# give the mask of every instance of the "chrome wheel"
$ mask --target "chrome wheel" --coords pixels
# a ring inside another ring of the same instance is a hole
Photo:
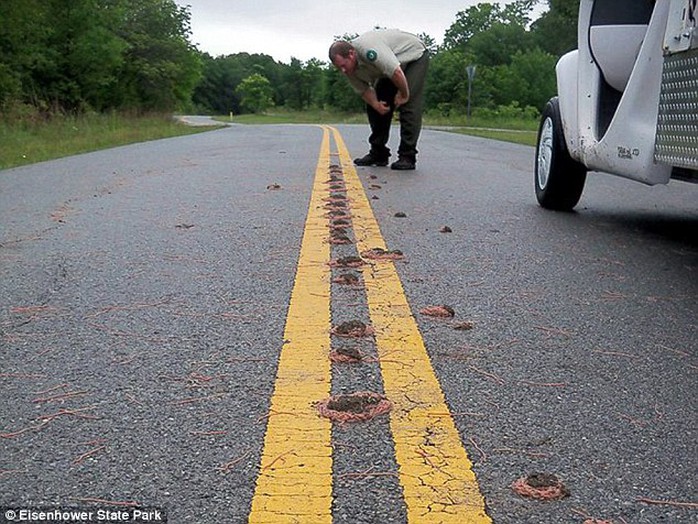
[[[539,189],[545,189],[548,182],[552,162],[553,148],[553,124],[552,120],[549,116],[543,123],[538,147],[537,164],[537,178]]]

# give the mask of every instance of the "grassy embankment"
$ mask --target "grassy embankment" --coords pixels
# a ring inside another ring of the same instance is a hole
[[[77,117],[55,117],[48,120],[19,120],[11,122],[0,120],[0,169],[33,163],[91,151],[139,142],[200,132],[212,128],[197,128],[178,123],[168,116],[142,116],[138,117],[113,114],[111,115],[88,115]]]
[[[8,168],[121,145],[206,131],[212,129],[207,127],[192,127],[176,122],[171,118],[161,116],[133,117],[114,114],[56,118],[45,121],[26,121],[7,122],[0,119],[0,169]],[[537,123],[532,121],[511,121],[471,119],[467,122],[465,117],[437,118],[427,115],[424,126],[445,128],[450,131],[488,138],[530,145],[535,145]],[[277,124],[281,123],[314,124],[337,123],[366,125],[365,115],[345,115],[320,111],[293,112],[271,111],[263,115],[241,115],[233,117],[232,122],[242,124]],[[231,122],[229,117],[217,117],[223,123]]]

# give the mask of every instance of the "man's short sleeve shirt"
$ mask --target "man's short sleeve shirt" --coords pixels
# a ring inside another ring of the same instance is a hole
[[[387,30],[376,30],[365,33],[351,41],[357,56],[357,70],[349,79],[352,86],[359,94],[363,93],[367,88],[375,84],[378,79],[392,76],[398,66],[407,64],[420,58],[426,50],[425,46],[418,37],[410,33],[394,29]]]

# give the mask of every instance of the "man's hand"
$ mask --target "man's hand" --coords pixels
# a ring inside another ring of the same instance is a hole
[[[396,108],[399,107],[404,104],[409,100],[409,95],[405,95],[399,91],[398,92],[395,97],[394,103]]]
[[[377,112],[381,115],[386,115],[391,111],[389,104],[385,101],[378,100],[377,96],[373,88],[367,88],[362,95],[363,100]]]
[[[388,103],[384,101],[378,101],[377,99],[376,104],[373,105],[373,109],[381,115],[385,115],[389,113],[390,111],[390,107]]]

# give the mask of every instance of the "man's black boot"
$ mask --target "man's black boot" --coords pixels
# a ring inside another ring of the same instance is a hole
[[[388,156],[379,156],[371,152],[363,157],[354,159],[354,164],[358,166],[378,166],[383,167],[388,165]]]
[[[416,161],[415,157],[403,156],[399,156],[398,160],[390,165],[391,169],[396,170],[416,170]]]

